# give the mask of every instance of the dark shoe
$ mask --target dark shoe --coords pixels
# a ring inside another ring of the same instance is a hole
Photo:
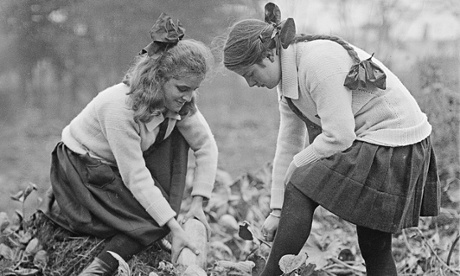
[[[78,274],[78,276],[111,276],[115,270],[116,268],[115,269],[111,268],[108,264],[104,262],[100,259],[96,257],[83,271]]]

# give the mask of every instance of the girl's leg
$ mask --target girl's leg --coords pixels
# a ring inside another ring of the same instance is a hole
[[[124,259],[125,261],[129,261],[133,256],[141,251],[146,247],[139,243],[135,240],[123,234],[118,234],[113,237],[106,245],[105,247],[97,257],[112,267],[118,268],[118,261],[109,254],[108,251],[114,252]]]
[[[290,183],[286,187],[284,203],[278,228],[274,240],[270,254],[265,267],[261,275],[264,276],[282,275],[282,272],[279,267],[279,261],[281,257],[287,254],[298,254],[304,245],[310,233],[314,210],[319,205],[303,194]]]
[[[365,227],[357,226],[358,241],[362,255],[365,261],[367,274],[369,276],[397,276],[396,266],[393,258],[391,249],[392,235],[393,234],[370,229]]]
[[[118,267],[118,262],[108,251],[114,252],[124,259],[125,261],[129,261],[133,256],[141,251],[146,247],[139,243],[135,240],[123,234],[118,234],[111,238],[105,246],[105,247],[101,252],[89,266],[83,270],[79,276],[96,275],[102,275],[106,276],[111,275],[115,272]]]

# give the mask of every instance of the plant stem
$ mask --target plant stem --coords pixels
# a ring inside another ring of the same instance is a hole
[[[260,242],[266,245],[271,248],[271,245],[267,242],[259,238],[257,238]]]
[[[417,229],[422,238],[423,241],[434,255],[435,255],[436,259],[440,262],[441,265],[445,267],[453,273],[460,276],[460,273],[459,273],[452,268],[447,264],[437,255],[435,251],[431,246],[426,240],[424,236],[422,231],[419,229]]]
[[[450,260],[452,256],[454,248],[455,248],[456,244],[459,240],[460,239],[460,235],[458,235],[456,239],[454,241],[449,252],[447,260],[447,265],[450,265]]]

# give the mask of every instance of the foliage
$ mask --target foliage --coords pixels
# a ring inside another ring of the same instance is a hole
[[[212,198],[205,207],[213,232],[209,243],[207,275],[258,275],[263,267],[270,250],[270,244],[260,239],[260,227],[269,211],[268,202],[271,165],[268,164],[254,173],[248,173],[233,181],[225,171],[219,171]],[[7,217],[4,213],[0,215],[2,228],[0,248],[2,273],[6,275],[74,275],[96,256],[103,246],[104,240],[86,237],[76,237],[50,222],[38,213],[34,214],[29,222],[20,227],[8,224]],[[405,230],[393,237],[394,255],[400,275],[460,275],[458,232],[460,213],[456,210],[443,208],[440,216],[436,218],[422,218],[419,228]],[[312,230],[312,234],[299,255],[285,255],[280,262],[280,268],[284,271],[284,275],[365,275],[365,270],[357,244],[355,227],[321,208],[316,211]],[[166,243],[155,245],[126,263],[122,259],[119,275],[198,275],[196,269],[176,266],[169,262],[170,254]],[[191,201],[186,196],[183,209],[187,210]],[[192,190],[188,184],[187,195]]]

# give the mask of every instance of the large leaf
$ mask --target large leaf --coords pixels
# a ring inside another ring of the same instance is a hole
[[[294,271],[302,266],[305,262],[307,258],[307,254],[305,252],[301,252],[297,255],[289,254],[285,255],[280,259],[279,264],[280,268],[283,272],[284,274],[288,274]]]
[[[182,275],[183,276],[207,276],[206,272],[199,266],[197,265],[191,265],[187,267],[187,268]]]
[[[131,275],[131,271],[129,266],[123,258],[116,253],[111,251],[106,251],[109,253],[119,262],[118,271],[118,272],[117,276],[129,276]]]
[[[0,233],[1,233],[9,226],[10,222],[8,216],[5,212],[0,212]]]
[[[48,262],[48,253],[44,250],[39,250],[35,255],[33,261],[34,265],[37,267],[42,269],[42,270],[47,266]]]
[[[32,238],[34,239],[30,240],[25,249],[25,254],[31,255],[35,255],[40,249],[41,251],[41,246],[39,240],[36,238]]]
[[[24,199],[25,200],[26,200],[28,196],[33,192],[31,191],[37,190],[37,188],[35,184],[30,182],[29,182],[28,186],[24,189],[24,195],[23,193]]]
[[[239,230],[239,226],[237,220],[232,215],[228,214],[225,214],[220,217],[218,222],[220,226],[222,226],[228,233],[232,234]]]
[[[452,180],[451,180],[448,187],[447,192],[447,194],[449,198],[452,202],[460,202],[460,180],[456,178]]]
[[[312,233],[307,241],[305,249],[309,256],[310,256],[307,262],[310,263],[315,264],[318,270],[324,267],[328,264],[328,260],[333,257],[337,257],[342,247],[342,243],[339,239],[335,239],[329,242],[328,243],[329,236],[324,237],[321,241],[316,233]]]
[[[0,256],[8,260],[14,260],[14,253],[12,249],[8,246],[2,243],[0,245]]]
[[[255,238],[254,237],[253,233],[250,227],[250,223],[246,221],[244,221],[239,227],[239,231],[238,233],[241,238],[245,240],[251,241]]]

